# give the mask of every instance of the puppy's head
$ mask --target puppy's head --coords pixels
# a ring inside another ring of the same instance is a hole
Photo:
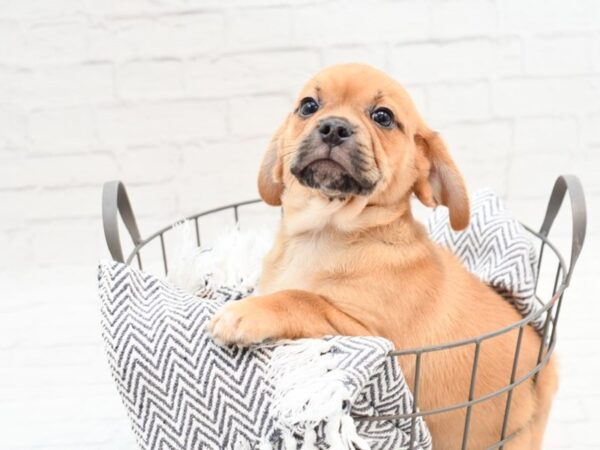
[[[406,207],[412,192],[427,206],[446,205],[449,209],[452,227],[458,230],[467,226],[469,218],[469,205],[464,183],[441,138],[426,126],[407,93],[401,85],[382,72],[365,65],[348,64],[330,67],[317,74],[302,90],[291,113],[287,117],[275,134],[264,158],[259,175],[259,190],[263,200],[272,205],[279,205],[288,199],[319,198],[325,203],[336,201],[343,207],[358,198],[363,200],[364,208],[375,206],[389,209]]]

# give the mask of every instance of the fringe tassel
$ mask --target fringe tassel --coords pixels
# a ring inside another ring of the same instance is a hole
[[[243,232],[236,228],[227,229],[213,242],[211,247],[203,248],[196,247],[195,225],[190,220],[177,223],[174,228],[173,248],[175,256],[170,264],[167,280],[190,294],[204,293],[205,289],[212,291],[225,286],[231,289],[252,293],[260,275],[263,257],[268,253],[273,241],[274,230],[267,229],[248,230]]]
[[[316,450],[317,448],[316,444],[317,442],[317,434],[314,428],[310,427],[308,427],[305,431],[303,444],[300,450]]]
[[[317,450],[317,427],[323,426],[325,443],[333,450],[370,450],[368,443],[357,434],[354,422],[344,407],[350,400],[350,393],[344,382],[345,378],[344,372],[337,369],[337,359],[335,354],[330,351],[333,345],[332,341],[316,339],[304,339],[285,343],[279,342],[272,355],[268,376],[274,386],[273,407],[272,412],[275,418],[276,426],[282,434],[282,450],[298,450],[298,443],[294,436],[301,436],[303,443],[300,450]]]
[[[344,414],[341,419],[341,429],[340,433],[343,441],[344,448],[360,450],[370,450],[370,445],[363,438],[358,435],[354,421],[348,414]]]

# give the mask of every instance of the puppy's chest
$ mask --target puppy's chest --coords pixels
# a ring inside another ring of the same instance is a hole
[[[313,290],[329,273],[336,272],[341,265],[339,249],[328,243],[316,239],[294,242],[285,248],[282,253],[270,261],[262,281],[262,290],[270,292],[285,289],[292,289]]]

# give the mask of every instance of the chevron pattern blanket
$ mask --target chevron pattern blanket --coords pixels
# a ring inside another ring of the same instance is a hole
[[[249,295],[255,271],[231,286],[204,265],[205,272],[195,285],[203,298],[185,292],[158,278],[116,262],[101,262],[99,269],[99,291],[102,304],[102,331],[113,376],[142,449],[264,450],[269,449],[409,449],[412,432],[415,450],[431,449],[431,438],[423,420],[369,421],[353,420],[353,417],[411,413],[413,409],[412,396],[395,359],[387,356],[392,344],[381,338],[334,337],[322,340],[303,340],[245,349],[217,346],[204,331],[205,324],[222,304]],[[471,226],[458,234],[450,229],[446,212],[439,208],[431,217],[428,226],[433,239],[455,251],[469,269],[507,298],[525,315],[535,310],[534,298],[536,261],[535,252],[523,229],[491,191],[483,191],[473,197]]]
[[[102,330],[113,376],[128,413],[141,449],[265,450],[270,449],[409,449],[410,431],[414,425],[415,450],[431,449],[431,437],[422,419],[391,421],[353,421],[352,416],[389,415],[412,411],[412,397],[395,359],[387,356],[393,345],[387,340],[374,337],[333,337],[323,340],[305,340],[246,349],[217,346],[203,329],[216,310],[236,292],[230,289],[216,291],[212,299],[202,299],[188,294],[153,276],[116,262],[101,262],[99,269],[99,290],[102,303]]]

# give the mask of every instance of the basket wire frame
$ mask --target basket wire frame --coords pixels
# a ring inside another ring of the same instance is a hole
[[[409,449],[414,450],[416,422],[419,417],[426,418],[433,415],[464,409],[465,415],[461,449],[467,449],[471,425],[472,409],[476,405],[506,394],[505,410],[501,428],[498,432],[498,441],[485,450],[500,449],[518,434],[519,429],[508,435],[508,426],[514,389],[530,379],[535,383],[541,370],[547,365],[556,345],[557,325],[565,291],[568,286],[578,257],[583,245],[586,229],[586,212],[583,192],[579,179],[571,174],[558,177],[554,187],[543,224],[539,231],[523,226],[539,242],[538,261],[535,297],[539,307],[521,320],[503,328],[475,337],[442,344],[416,348],[395,350],[389,353],[390,357],[414,357],[413,407],[411,413],[399,415],[355,416],[356,421],[397,421],[401,419],[411,419]],[[123,184],[118,181],[105,183],[103,194],[103,219],[106,241],[113,259],[130,265],[135,262],[139,269],[143,269],[141,253],[149,243],[159,240],[164,274],[168,273],[168,260],[165,242],[165,234],[172,230],[176,224],[169,225],[142,239]],[[423,355],[434,352],[439,352],[470,345],[473,349],[473,359],[467,401],[427,410],[419,410],[419,400],[422,360]],[[481,348],[484,341],[518,330],[509,384],[497,390],[475,398],[475,393]],[[570,194],[573,223],[571,257],[568,267],[555,245],[547,238],[566,192]],[[546,313],[536,365],[524,375],[517,377],[518,364],[525,327]],[[231,211],[234,224],[240,227],[240,214],[246,206],[258,204],[262,200],[248,200],[211,209],[188,217],[184,220],[193,222],[196,243],[199,247],[202,243],[199,219],[224,211]],[[538,294],[538,290],[542,260],[548,253],[555,258],[556,270],[550,300],[544,301]],[[119,235],[118,218],[119,214],[135,246],[127,258],[123,257]]]

